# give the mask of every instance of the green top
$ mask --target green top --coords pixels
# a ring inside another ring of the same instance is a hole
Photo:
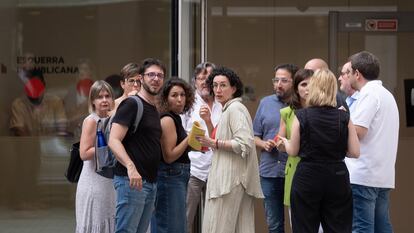
[[[291,187],[294,174],[296,170],[297,165],[300,161],[300,157],[296,156],[293,156],[289,155],[286,163],[285,172],[285,177],[284,198],[284,203],[286,206],[290,206],[290,199]],[[291,129],[293,121],[293,120],[295,116],[294,110],[289,106],[288,107],[282,108],[280,111],[281,118],[284,122],[286,127],[286,138],[290,140],[291,134]]]

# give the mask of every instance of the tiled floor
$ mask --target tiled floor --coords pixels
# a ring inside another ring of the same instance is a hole
[[[58,208],[42,210],[35,210],[31,211],[27,210],[20,211],[12,210],[5,208],[0,208],[0,233],[71,233],[75,232],[75,218],[74,209],[70,209]]]

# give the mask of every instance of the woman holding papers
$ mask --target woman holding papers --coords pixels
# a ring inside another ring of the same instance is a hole
[[[163,155],[158,171],[157,192],[155,207],[154,217],[151,224],[151,231],[159,233],[186,232],[186,199],[187,185],[190,174],[190,161],[188,155],[189,148],[188,145],[188,137],[186,132],[182,125],[180,114],[190,110],[194,101],[194,94],[192,89],[184,80],[177,78],[172,78],[164,83],[159,95],[159,101],[161,116],[161,125],[162,131],[161,144]]]
[[[243,93],[243,85],[239,77],[231,70],[224,67],[213,69],[209,77],[207,82],[213,92],[216,99],[223,107],[222,117],[213,133],[212,138],[204,136],[198,138],[202,145],[213,148],[214,152],[211,169],[208,177],[207,186],[205,211],[202,229],[204,233],[219,233],[244,232],[248,233],[255,232],[254,219],[254,198],[263,198],[259,179],[258,164],[252,126],[252,121],[249,113],[247,109],[241,102],[241,97]]]

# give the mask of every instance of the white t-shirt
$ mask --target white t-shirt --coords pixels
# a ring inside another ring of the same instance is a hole
[[[360,142],[360,156],[358,159],[346,158],[346,163],[350,173],[350,183],[372,187],[385,188],[395,188],[395,165],[397,152],[399,131],[399,115],[397,105],[393,95],[387,89],[382,86],[382,82],[378,80],[368,81],[361,89],[354,111],[351,111],[351,119],[356,126],[361,126],[368,129],[366,135]]]
[[[204,153],[195,151],[190,151],[188,154],[191,164],[190,173],[194,176],[201,180],[206,181],[207,179],[211,164],[213,152],[210,150]],[[181,115],[183,127],[184,127],[188,134],[191,130],[194,121],[198,121],[206,131],[206,135],[208,135],[207,127],[203,119],[200,118],[199,113],[200,107],[207,104],[201,97],[197,92],[195,95],[195,101],[192,110],[189,114]],[[216,126],[221,116],[222,110],[222,105],[216,101],[214,101],[211,110],[210,108],[211,115],[211,119],[213,126]]]

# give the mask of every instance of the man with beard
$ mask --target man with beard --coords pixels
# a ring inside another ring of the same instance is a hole
[[[138,106],[135,100],[128,98],[121,102],[115,114],[109,139],[109,147],[115,155],[118,162],[115,169],[114,184],[117,195],[115,232],[131,232],[144,233],[147,229],[153,212],[157,186],[156,181],[158,167],[162,154],[160,143],[161,133],[162,134],[159,115],[155,104],[156,96],[163,84],[166,71],[165,66],[157,59],[149,58],[144,60],[138,72],[142,87],[138,95],[143,104],[143,114],[136,132],[132,132]]]
[[[194,71],[193,81],[195,89],[195,102],[192,109],[188,114],[182,115],[183,126],[189,133],[195,121],[199,122],[206,131],[206,135],[210,135],[209,134],[217,124],[221,116],[222,107],[220,103],[217,102],[211,94],[210,87],[205,83],[209,75],[215,67],[214,63],[207,62],[198,64]],[[190,174],[187,190],[186,206],[187,224],[187,233],[193,233],[193,224],[197,209],[201,199],[200,197],[206,187],[206,183],[211,164],[213,152],[212,150],[202,151],[190,151],[188,154],[191,161]],[[206,116],[207,121],[203,120],[202,116]]]
[[[261,149],[260,164],[259,168],[260,172],[261,185],[263,193],[265,197],[264,204],[269,232],[274,233],[284,232],[284,183],[285,167],[287,158],[287,154],[278,151],[275,147],[274,137],[279,133],[280,109],[286,107],[290,100],[292,91],[292,83],[294,75],[299,68],[293,64],[282,64],[275,67],[275,75],[272,81],[275,94],[264,97],[260,102],[253,124],[256,146]]]

